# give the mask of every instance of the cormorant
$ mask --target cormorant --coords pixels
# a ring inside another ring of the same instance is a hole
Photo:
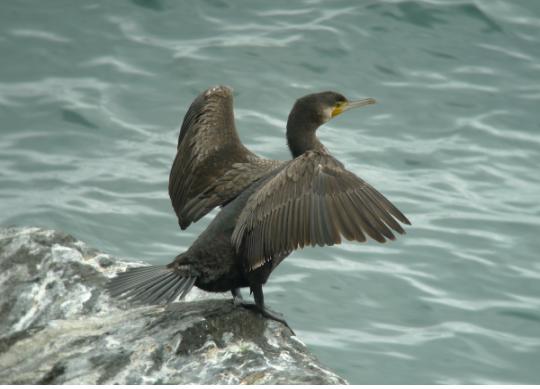
[[[240,142],[234,123],[232,90],[224,86],[216,86],[203,92],[194,100],[184,118],[179,135],[177,154],[172,166],[169,182],[169,195],[182,230],[219,205],[222,209],[186,252],[179,255],[168,265],[132,268],[114,278],[109,284],[111,294],[150,304],[168,303],[187,294],[193,285],[210,292],[231,291],[235,300],[267,317],[288,324],[281,318],[265,308],[262,288],[272,271],[295,249],[306,246],[341,244],[341,239],[365,241],[368,236],[381,243],[395,239],[393,232],[405,233],[399,223],[410,224],[409,220],[387,199],[367,183],[349,171],[329,153],[316,136],[317,128],[332,118],[350,109],[375,103],[373,99],[350,101],[338,93],[329,91],[307,95],[297,100],[288,116],[286,136],[293,160],[278,161],[259,158]],[[238,290],[242,287],[250,287],[256,304],[244,303]]]

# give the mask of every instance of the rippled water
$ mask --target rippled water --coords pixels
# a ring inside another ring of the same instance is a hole
[[[297,333],[328,366],[354,383],[540,383],[540,269],[539,254],[540,198],[540,2],[536,1],[284,1],[71,1],[17,1],[0,3],[0,223],[59,228],[116,255],[163,263],[188,247],[214,214],[181,233],[168,200],[167,182],[181,119],[189,103],[201,90],[218,83],[236,88],[236,115],[241,138],[253,151],[270,158],[289,159],[284,137],[285,120],[295,98],[316,91],[334,89],[350,97],[376,97],[378,105],[344,114],[319,131],[322,141],[349,168],[388,196],[414,222],[407,235],[388,245],[347,243],[337,247],[297,251],[280,266],[266,287],[268,305],[283,313]]]

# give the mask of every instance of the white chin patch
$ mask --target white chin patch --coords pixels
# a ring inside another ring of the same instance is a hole
[[[328,107],[323,110],[323,122],[325,122],[329,121],[332,117],[332,113],[333,109],[332,107]]]

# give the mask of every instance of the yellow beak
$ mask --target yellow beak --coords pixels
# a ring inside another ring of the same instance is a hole
[[[351,101],[340,103],[333,109],[331,116],[334,117],[350,109],[362,107],[368,105],[375,104],[376,100],[372,98],[365,98],[367,99],[362,99],[354,101]]]

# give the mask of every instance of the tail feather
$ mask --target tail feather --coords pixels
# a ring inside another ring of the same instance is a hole
[[[183,276],[172,269],[165,266],[149,266],[129,269],[110,280],[107,286],[109,293],[112,297],[119,297],[131,301],[149,304],[158,304],[162,302],[167,303],[174,301],[179,295],[181,299],[192,289],[197,277]]]
[[[178,284],[178,279],[175,277],[173,277],[167,281],[164,281],[159,288],[157,288],[153,294],[147,297],[150,301],[155,300],[164,300],[164,295],[171,290],[173,290],[176,285]]]
[[[109,283],[109,289],[114,298],[115,297],[122,294],[129,290],[132,290],[138,286],[145,284],[144,281],[158,277],[164,274],[169,274],[162,271],[164,269],[156,269],[152,272],[148,272],[136,274],[131,274],[131,271],[129,270],[119,275],[115,278]]]
[[[150,266],[146,272],[134,271],[136,269],[131,269],[119,274],[109,282],[108,287],[113,297],[118,296],[128,291],[132,291],[143,285],[149,286],[146,281],[154,280],[165,274],[169,274],[166,268],[160,266],[158,267]]]
[[[166,301],[171,301],[173,300],[180,294],[184,291],[184,287],[186,283],[190,278],[185,278],[180,282],[179,282],[168,290],[164,295],[163,298]],[[184,297],[180,296],[180,300]],[[189,289],[187,289],[189,292],[190,287]]]
[[[153,286],[145,289],[143,288],[140,292],[133,296],[133,297],[141,302],[146,304],[150,304],[154,301],[160,301],[159,296],[161,290],[165,287],[171,287],[171,282],[172,280],[174,285],[178,280],[172,272],[170,275],[160,277],[160,279],[154,282]]]
[[[192,278],[188,278],[184,287],[182,291],[181,292],[180,299],[183,299],[191,289],[195,283],[196,279],[195,277],[190,277]]]
[[[183,299],[185,296],[193,286],[196,280],[196,277],[193,277],[189,278],[185,278],[181,284],[178,284],[177,288],[172,292],[176,295],[180,295],[179,299]]]
[[[172,272],[169,274],[160,275],[152,279],[145,281],[135,289],[132,291],[127,293],[126,297],[133,300],[136,300],[142,303],[150,303],[146,299],[150,296],[165,283],[167,283],[171,278],[175,278]]]

